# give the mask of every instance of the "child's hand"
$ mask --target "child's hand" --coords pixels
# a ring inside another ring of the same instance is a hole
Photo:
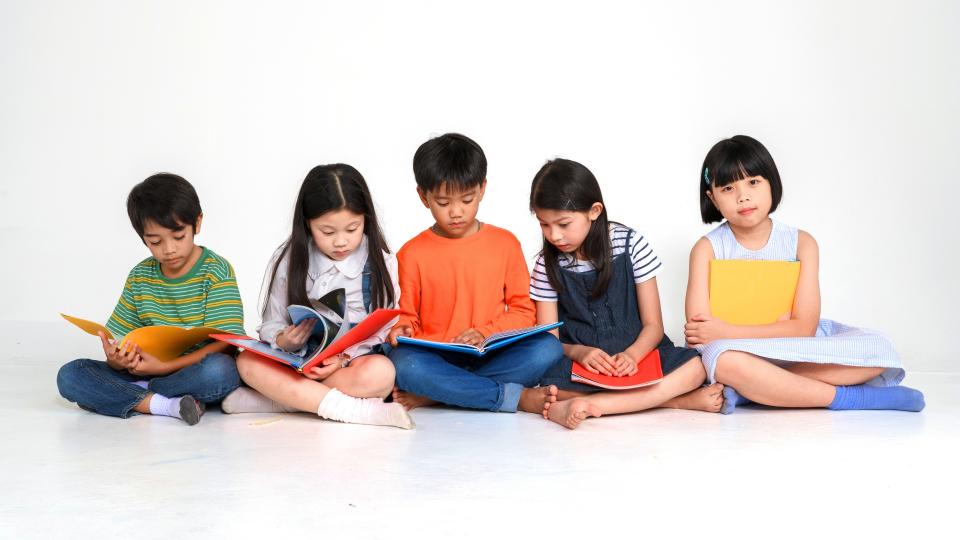
[[[276,342],[279,347],[288,352],[296,351],[302,348],[309,339],[318,320],[312,318],[303,320],[297,325],[290,325],[283,329],[276,337]]]
[[[602,350],[597,348],[583,346],[583,351],[575,360],[591,372],[611,376],[615,374],[616,370],[612,359],[608,354]]]
[[[625,351],[615,355],[612,359],[616,372],[616,376],[630,376],[637,372],[637,360],[633,358],[630,354]]]
[[[155,376],[165,374],[169,372],[168,366],[154,356],[141,350],[139,346],[135,346],[137,357],[137,361],[130,367],[126,370],[131,374],[141,376]]]
[[[475,329],[471,328],[466,330],[451,340],[454,343],[461,343],[476,346],[483,342],[485,338],[480,332]]]
[[[727,323],[719,319],[714,318],[709,315],[697,314],[692,316],[690,322],[685,324],[684,331],[687,343],[694,345],[699,345],[706,344],[716,339],[720,339],[729,334]]]
[[[407,325],[395,325],[391,330],[388,335],[387,339],[391,346],[396,347],[397,345],[397,337],[399,336],[412,337],[413,332],[411,326]]]
[[[135,346],[128,342],[124,344],[123,348],[118,348],[115,341],[107,339],[103,332],[98,332],[105,355],[108,366],[117,371],[126,370],[137,362],[137,354]]]
[[[321,363],[322,367],[313,367],[308,371],[302,373],[308,378],[319,381],[325,380],[338,370],[344,367],[345,363],[351,358],[345,354],[339,354],[339,355],[326,359]]]

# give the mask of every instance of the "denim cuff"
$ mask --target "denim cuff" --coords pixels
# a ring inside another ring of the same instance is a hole
[[[523,385],[515,383],[503,383],[503,398],[498,411],[503,412],[516,412],[518,407],[520,397],[524,387]]]

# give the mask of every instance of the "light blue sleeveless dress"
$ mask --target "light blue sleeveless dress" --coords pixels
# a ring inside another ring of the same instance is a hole
[[[815,337],[747,339],[723,339],[697,346],[710,382],[716,382],[715,373],[718,356],[729,350],[744,351],[767,359],[782,367],[797,362],[887,368],[879,376],[865,384],[876,386],[896,386],[906,377],[900,358],[889,339],[879,333],[846,325],[827,319],[820,319]],[[726,221],[705,236],[711,243],[715,259],[777,260],[797,261],[798,230],[773,220],[773,228],[767,244],[759,250],[748,250],[738,243]]]

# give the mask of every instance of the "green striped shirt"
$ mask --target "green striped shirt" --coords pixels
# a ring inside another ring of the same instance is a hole
[[[194,327],[213,327],[228,333],[244,334],[243,319],[243,308],[234,270],[227,260],[204,247],[199,260],[186,275],[173,279],[164,276],[156,259],[150,256],[135,266],[128,275],[120,298],[107,324],[107,328],[118,338],[139,327],[155,325]]]

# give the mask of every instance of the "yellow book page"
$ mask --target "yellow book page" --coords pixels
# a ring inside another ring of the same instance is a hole
[[[191,328],[171,326],[146,326],[134,330],[126,335],[120,345],[129,341],[139,346],[145,352],[163,361],[170,361],[175,359],[192,346],[206,339],[211,333],[223,333],[222,330],[206,327],[199,327]],[[96,335],[98,331],[104,331],[108,338],[113,338],[110,333],[102,324],[62,314],[64,318],[89,334]]]
[[[743,260],[711,260],[709,288],[711,311],[714,316],[731,324],[748,325],[768,324],[775,322],[792,311],[800,270],[800,262]]]

